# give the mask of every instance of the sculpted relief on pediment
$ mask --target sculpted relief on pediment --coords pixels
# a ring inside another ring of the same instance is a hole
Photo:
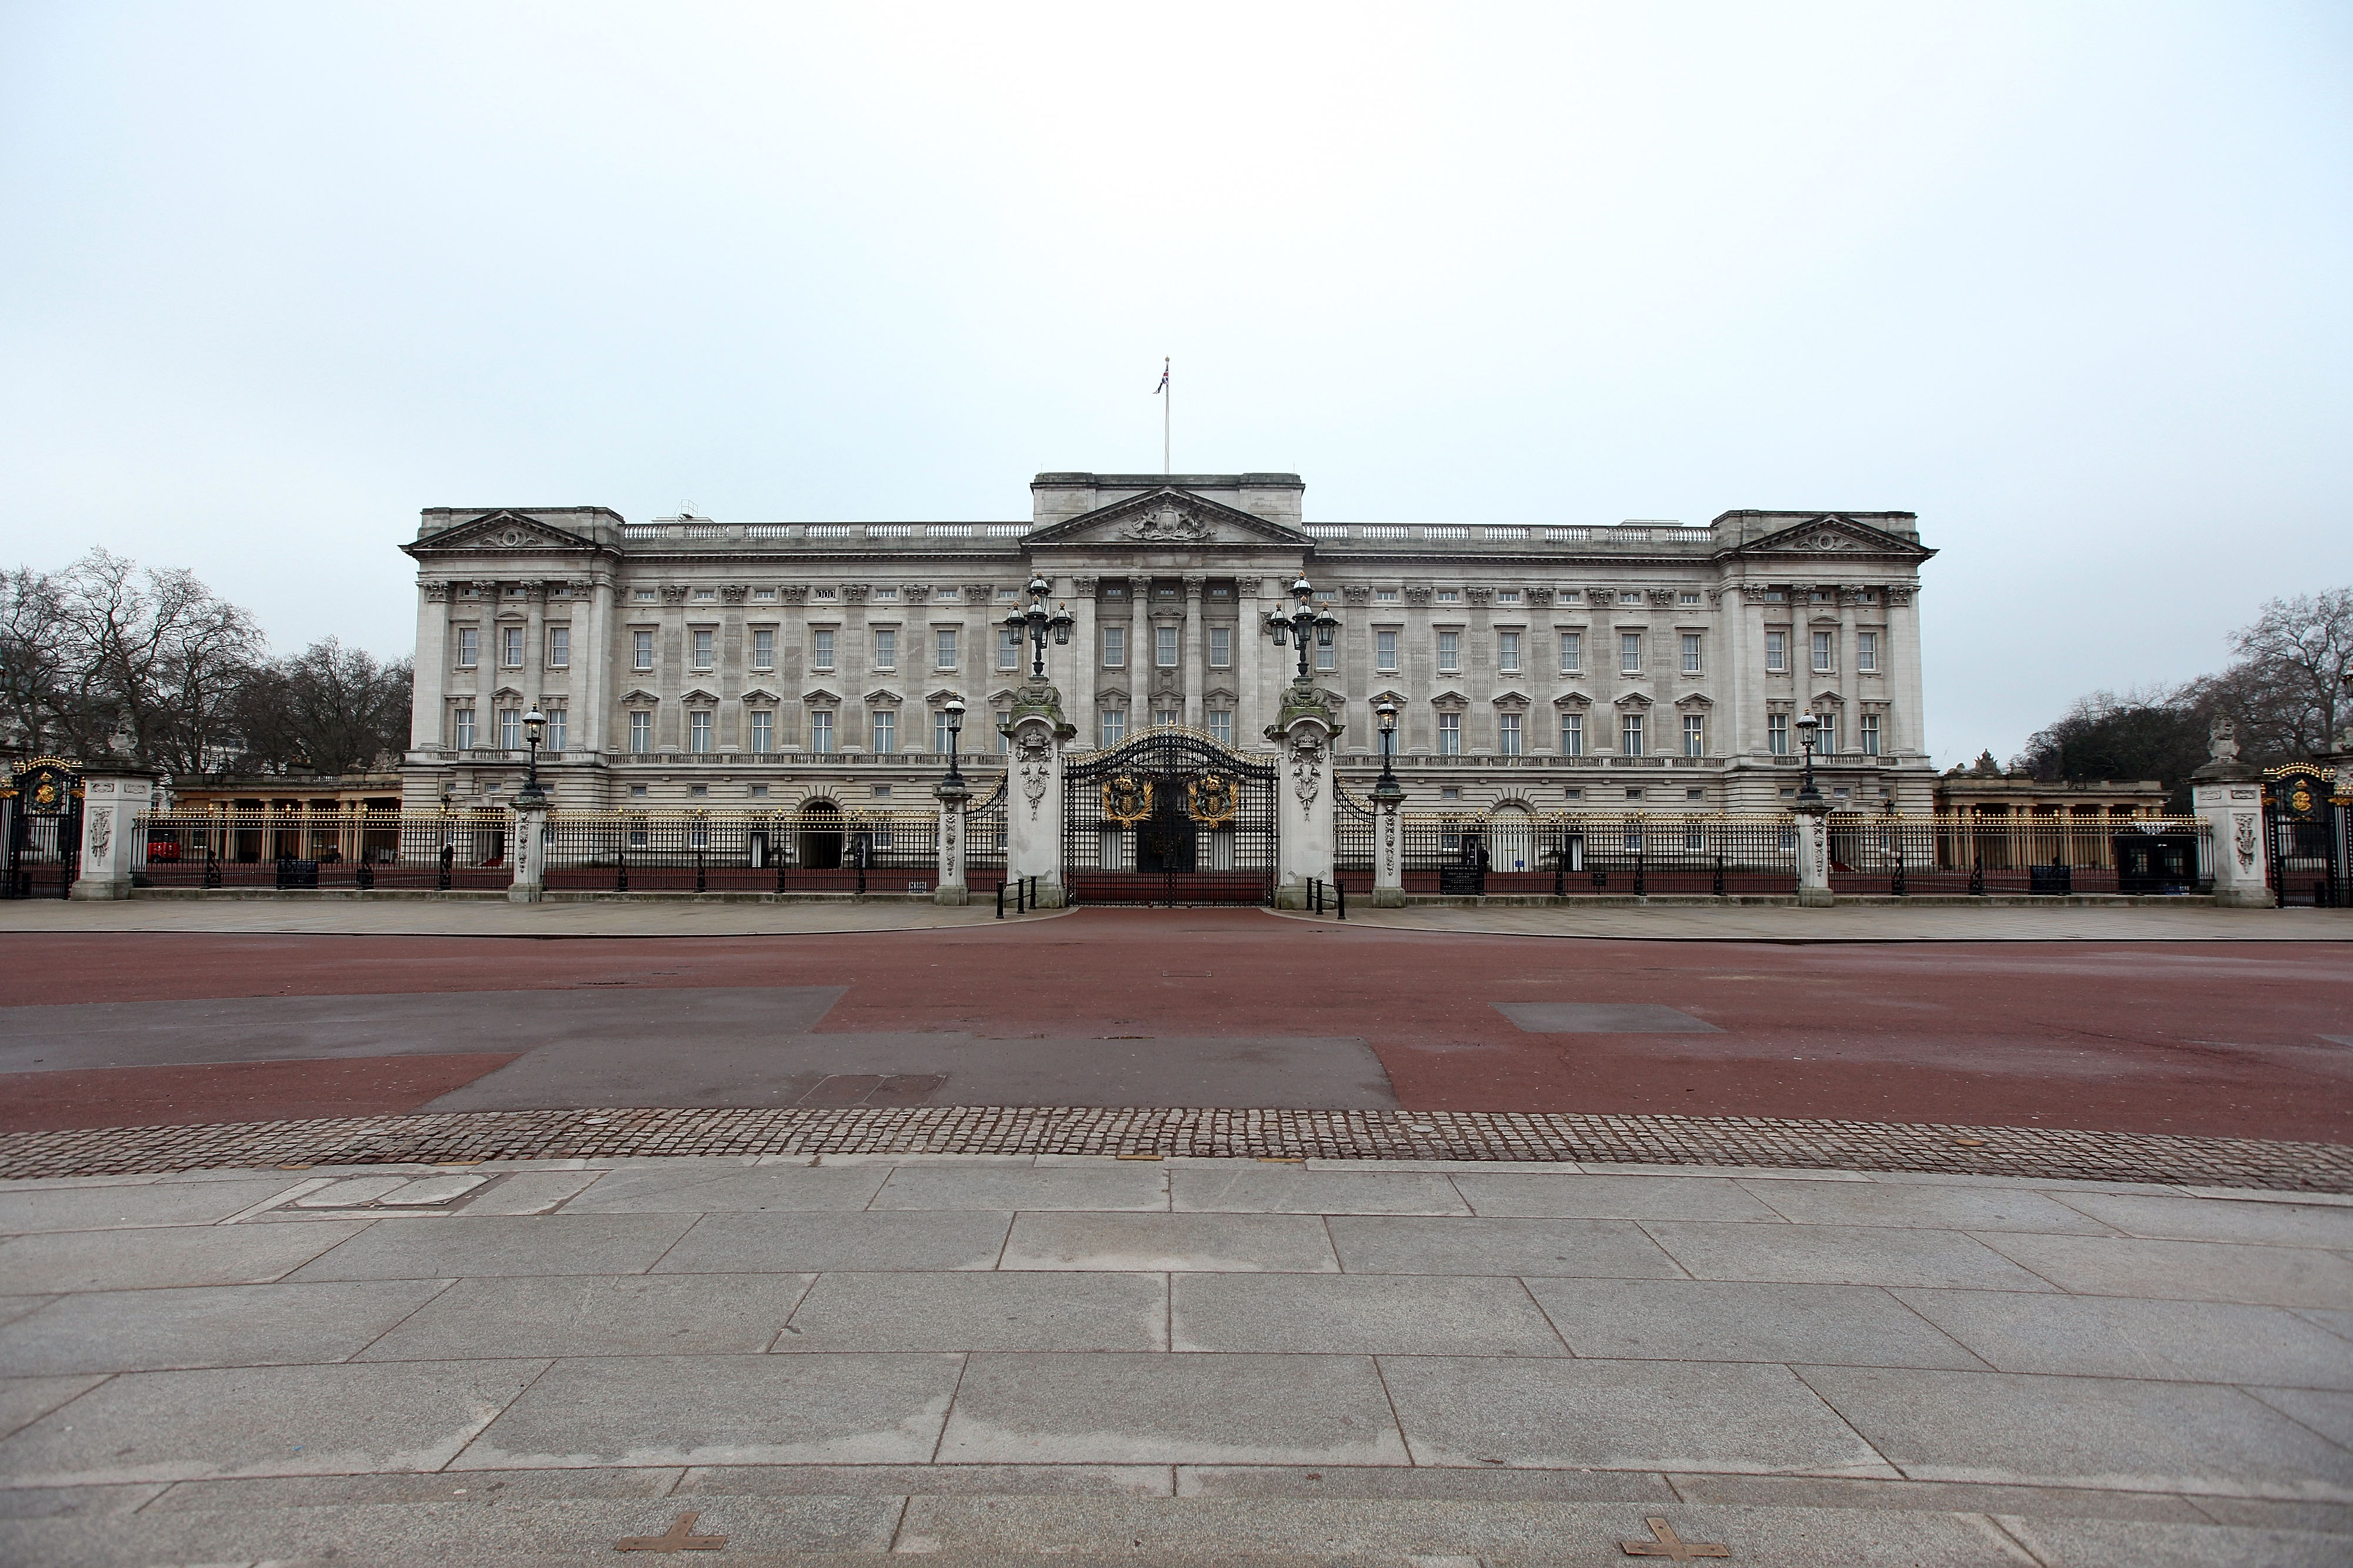
[[[1196,543],[1215,541],[1218,531],[1209,521],[1171,500],[1129,521],[1122,531],[1123,537],[1141,542],[1158,543]]]

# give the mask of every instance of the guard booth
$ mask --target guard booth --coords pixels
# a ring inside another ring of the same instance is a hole
[[[2199,861],[2199,836],[2193,833],[2126,831],[2115,834],[2112,842],[2118,892],[2129,894],[2186,894],[2211,890],[2211,877],[2202,879]]]
[[[2294,763],[2270,770],[2264,776],[2263,798],[2268,881],[2280,906],[2341,907],[2353,900],[2353,868],[2348,866],[2348,818],[2353,798],[2335,795],[2333,774],[2312,763]]]
[[[61,759],[46,757],[25,763],[14,772],[0,800],[6,816],[0,833],[0,899],[68,898],[80,862],[82,784],[79,773]]]

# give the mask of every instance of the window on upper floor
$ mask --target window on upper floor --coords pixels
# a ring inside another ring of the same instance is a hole
[[[1878,648],[1879,645],[1879,634],[1874,631],[1859,631],[1856,635],[1856,668],[1859,672],[1876,673],[1879,668]]]
[[[689,712],[689,752],[697,754],[708,754],[712,750],[712,713],[704,709]]]
[[[1394,603],[1398,601],[1399,592],[1397,588],[1379,588],[1375,591],[1374,598],[1377,603]]]
[[[1829,630],[1816,630],[1811,635],[1811,670],[1816,673],[1830,673],[1835,671],[1836,633]]]
[[[1232,628],[1220,626],[1208,628],[1209,667],[1216,668],[1229,668],[1231,663]]]
[[[1680,634],[1682,674],[1697,675],[1703,672],[1703,647],[1702,635],[1695,633]]]
[[[1502,713],[1497,715],[1498,735],[1498,754],[1505,756],[1518,756],[1522,754],[1522,716],[1516,713]]]
[[[813,629],[810,635],[811,668],[816,670],[831,670],[835,666],[836,654],[835,644],[836,633],[831,629]]]
[[[1626,674],[1640,674],[1643,667],[1643,636],[1638,632],[1622,632],[1620,636],[1620,671]]]
[[[1677,604],[1683,605],[1695,605],[1701,603],[1702,595],[1698,591],[1683,590],[1678,592]]]
[[[1213,739],[1229,747],[1233,743],[1233,727],[1234,714],[1229,710],[1213,710],[1206,715],[1209,731]]]
[[[1788,668],[1787,632],[1779,630],[1769,630],[1766,633],[1765,667],[1767,671],[1772,673],[1787,672]]]
[[[934,628],[935,668],[953,671],[957,668],[959,653],[958,631],[954,628]]]
[[[876,710],[871,715],[871,751],[879,755],[896,752],[896,712],[890,710]]]
[[[1560,674],[1570,675],[1581,673],[1582,634],[1575,631],[1565,631],[1558,634]]]
[[[755,754],[767,754],[774,751],[774,713],[767,710],[754,710],[749,714],[750,731],[750,751]],[[765,786],[754,786],[755,791],[764,791]]]
[[[569,662],[569,626],[554,626],[547,629],[547,666],[552,668],[567,668]]]
[[[716,601],[716,590],[709,587],[699,587],[693,590],[693,597],[695,601],[707,603]]]
[[[1767,753],[1774,755],[1790,755],[1790,716],[1785,712],[1772,712],[1767,716]]]
[[[1398,669],[1398,633],[1393,629],[1379,629],[1375,633],[1375,667],[1377,671],[1384,673],[1395,673]]]
[[[479,627],[464,626],[457,630],[457,665],[462,668],[471,668],[479,663]]]
[[[896,668],[896,630],[890,628],[876,628],[873,633],[874,665],[877,669],[885,670]]]
[[[1124,668],[1127,627],[1116,626],[1106,626],[1101,629],[1102,646],[1102,663],[1106,668]]]
[[[715,635],[712,629],[698,628],[691,632],[692,665],[694,668],[707,670],[712,668]]]
[[[1863,754],[1875,756],[1881,754],[1881,716],[1875,713],[1865,713],[1859,718],[1859,736],[1860,749]]]
[[[525,628],[521,626],[501,627],[501,663],[506,668],[520,668],[523,662]]]
[[[470,748],[476,743],[476,710],[470,706],[454,709],[452,726],[454,746],[461,749]]]
[[[752,663],[754,668],[764,670],[773,668],[775,662],[776,629],[772,627],[759,627],[753,630]]]
[[[1688,714],[1683,717],[1683,756],[1698,757],[1705,755],[1704,740],[1704,721],[1703,715]]]
[[[1458,712],[1448,711],[1438,714],[1439,754],[1451,756],[1461,754],[1461,715]]]
[[[1630,757],[1644,755],[1645,735],[1644,716],[1638,714],[1626,714],[1621,716],[1621,751],[1624,755]]]
[[[1437,603],[1443,604],[1455,604],[1460,602],[1460,592],[1456,589],[1448,588],[1437,590],[1434,596]]]
[[[1559,718],[1561,754],[1565,756],[1581,756],[1585,754],[1585,719],[1583,713],[1565,712]],[[1571,790],[1572,798],[1581,792]]]
[[[628,717],[628,749],[632,754],[646,754],[651,752],[652,713],[645,710],[632,710]]]
[[[641,671],[650,671],[654,667],[654,633],[649,629],[641,629],[632,632],[632,668]]]
[[[1155,662],[1157,668],[1174,668],[1177,667],[1179,647],[1179,627],[1165,625],[1155,627]]]
[[[1440,673],[1459,673],[1461,633],[1455,630],[1441,630],[1437,635],[1437,667]]]
[[[1497,633],[1497,661],[1499,673],[1512,676],[1520,673],[1520,650],[1521,634],[1516,631],[1504,631]]]

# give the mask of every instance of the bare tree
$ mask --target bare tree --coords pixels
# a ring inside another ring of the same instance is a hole
[[[249,614],[216,595],[186,569],[142,569],[126,558],[94,549],[57,579],[64,614],[64,657],[72,678],[72,739],[83,756],[103,756],[118,735],[136,760],[176,773],[202,771],[206,742],[226,731],[237,694],[262,655],[262,635]]]
[[[237,727],[247,743],[249,763],[271,771],[303,767],[326,773],[364,770],[379,752],[405,750],[408,737],[413,677],[409,659],[379,660],[364,650],[344,647],[330,637],[298,654],[269,662],[252,673],[237,705]]]
[[[2221,679],[2233,689],[2215,694],[2245,703],[2249,710],[2234,716],[2255,728],[2262,750],[2302,757],[2330,750],[2348,713],[2346,679],[2353,668],[2353,588],[2342,588],[2316,595],[2274,599],[2266,603],[2255,622],[2233,634],[2232,646],[2239,662]]]
[[[64,656],[63,605],[51,576],[20,568],[13,572],[0,571],[0,743],[21,755],[37,755],[68,744],[62,738],[68,689],[71,684]]]

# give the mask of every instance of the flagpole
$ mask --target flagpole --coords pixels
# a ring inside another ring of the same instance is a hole
[[[1167,389],[1164,394],[1164,479],[1173,475],[1170,455],[1170,428],[1173,405],[1173,383],[1169,374],[1170,359],[1164,356],[1164,386]]]

